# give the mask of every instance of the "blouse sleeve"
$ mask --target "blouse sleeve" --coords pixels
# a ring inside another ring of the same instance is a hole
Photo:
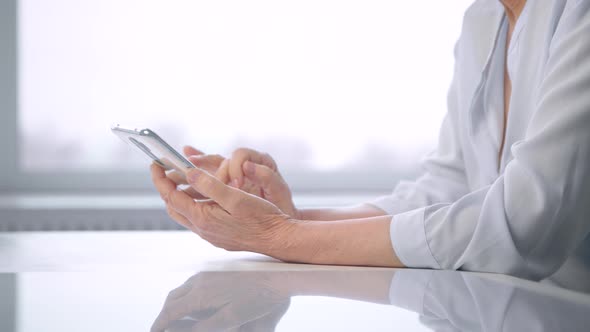
[[[590,129],[590,37],[590,1],[579,1],[576,6],[561,19],[559,37],[554,38],[535,110],[524,139],[512,146],[513,159],[506,166],[504,174],[490,185],[469,193],[454,202],[444,202],[394,215],[392,219],[390,234],[395,251],[405,266],[483,271],[511,274],[533,279],[541,279],[553,273],[590,233]]]

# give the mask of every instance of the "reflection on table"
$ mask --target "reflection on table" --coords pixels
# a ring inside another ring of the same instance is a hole
[[[292,271],[259,271],[201,272],[189,278],[186,282],[170,292],[152,327],[152,331],[273,331],[289,308],[291,298],[295,296],[322,296],[392,305],[392,310],[406,309],[419,313],[421,323],[436,331],[458,330],[463,331],[583,331],[590,323],[590,296],[546,285],[500,276],[448,271],[374,269],[370,270]],[[371,330],[371,322],[367,322],[367,330]]]

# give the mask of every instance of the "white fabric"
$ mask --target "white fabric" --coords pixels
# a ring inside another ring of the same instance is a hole
[[[391,282],[389,295],[391,304],[420,314],[420,321],[434,331],[578,331],[589,324],[588,301],[573,292],[566,292],[550,287],[540,287],[533,284],[516,282],[490,276],[450,271],[433,271],[429,274],[418,270],[395,271]]]
[[[448,98],[448,111],[441,128],[439,146],[424,162],[425,173],[417,181],[400,183],[391,195],[379,199],[371,203],[393,216],[390,230],[394,250],[406,266],[441,269],[459,269],[505,273],[533,279],[543,279],[553,274],[569,259],[573,259],[578,273],[590,272],[590,0],[528,0],[515,28],[508,50],[508,68],[513,85],[503,158],[498,160],[503,128],[503,75],[507,18],[499,0],[478,0],[466,11],[461,35],[455,47],[455,72]],[[580,280],[580,287],[589,288],[590,279]]]

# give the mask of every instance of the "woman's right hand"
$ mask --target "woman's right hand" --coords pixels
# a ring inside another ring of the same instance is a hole
[[[266,153],[262,153],[252,149],[244,148],[239,148],[233,152],[231,159],[229,160],[227,176],[228,176],[232,186],[242,189],[247,188],[252,185],[259,189],[259,196],[276,205],[284,213],[296,219],[299,219],[299,212],[293,203],[291,191],[288,185],[278,170],[276,163],[272,157]]]
[[[187,145],[183,151],[189,160],[196,166],[216,176],[220,181],[265,199],[274,204],[284,213],[294,218],[299,218],[299,212],[293,203],[290,189],[279,172],[276,163],[270,155],[252,149],[240,148],[232,152],[232,157],[227,159],[219,155],[208,155],[193,147]],[[178,184],[187,184],[183,174],[172,172],[167,176]],[[185,191],[195,199],[201,199],[206,198],[189,187]]]
[[[206,171],[220,179],[228,177],[226,175],[229,161],[224,158],[223,156],[215,154],[207,154],[191,146],[185,146],[182,151],[189,161],[197,167]],[[176,170],[166,171],[167,177],[173,181],[179,186],[184,185],[189,185],[184,174]],[[191,186],[183,190],[189,195],[195,199],[205,199],[208,198],[195,191]],[[225,180],[224,183],[228,184]]]

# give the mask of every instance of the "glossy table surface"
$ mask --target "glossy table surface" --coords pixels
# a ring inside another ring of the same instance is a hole
[[[168,232],[102,232],[0,233],[0,331],[316,331],[587,331],[590,326],[590,296],[550,285],[501,275],[448,271],[322,266],[282,263],[264,256],[248,253],[230,253],[213,247],[189,232],[172,231]]]

